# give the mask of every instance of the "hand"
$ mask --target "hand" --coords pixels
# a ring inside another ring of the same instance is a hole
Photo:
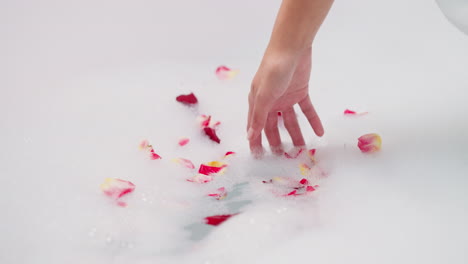
[[[293,106],[298,103],[302,111],[307,118],[314,131],[317,136],[321,136],[325,133],[320,120],[310,100],[308,89],[311,67],[311,48],[309,48],[297,56],[290,56],[286,54],[272,54],[267,51],[259,68],[253,80],[249,97],[249,109],[247,129],[251,152],[258,157],[263,154],[261,131],[263,130],[267,138],[273,153],[278,154],[284,154],[278,126],[278,111],[282,112],[285,127],[290,135],[294,146],[301,147],[305,145],[305,143]]]

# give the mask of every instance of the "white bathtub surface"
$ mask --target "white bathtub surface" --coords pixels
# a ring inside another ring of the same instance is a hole
[[[468,37],[449,23],[434,1],[421,0],[405,1],[336,1],[314,44],[311,97],[324,123],[326,136],[317,139],[301,115],[300,120],[309,148],[317,148],[317,158],[328,174],[315,196],[291,198],[275,197],[260,182],[275,176],[297,176],[297,163],[267,156],[265,160],[255,161],[250,158],[245,137],[246,95],[268,39],[279,1],[148,1],[144,0],[42,1],[19,0],[0,2],[0,238],[0,263],[100,263],[328,263],[439,263],[468,264],[468,103]],[[194,173],[171,163],[171,157],[189,158],[197,164],[219,158],[226,151],[237,151],[225,175],[208,184],[200,185],[184,181]],[[100,192],[99,186],[109,176],[134,182],[137,189],[126,197],[128,208],[119,208]],[[214,144],[201,135],[194,121],[197,114],[209,114],[222,122],[219,132],[221,145]],[[376,155],[363,155],[356,147],[357,137],[369,132],[378,132],[384,141],[382,151]],[[215,67],[223,64],[241,70],[234,80],[219,81],[214,74]],[[162,160],[150,161],[136,146],[144,138],[151,141]],[[218,227],[203,225],[203,218],[211,214],[239,213]],[[198,109],[191,109],[177,103],[174,97],[191,91],[199,97]],[[224,201],[217,201],[205,195],[223,185],[230,193]],[[342,114],[345,108],[368,110],[368,115],[357,118],[345,118]],[[177,147],[177,139],[184,135],[193,140],[183,148]]]

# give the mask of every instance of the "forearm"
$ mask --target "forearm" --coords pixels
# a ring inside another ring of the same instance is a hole
[[[283,0],[279,11],[276,20],[267,50],[266,49],[266,54],[272,53],[277,54],[288,54],[292,56],[298,56],[305,50],[311,46],[317,32],[331,7],[333,0]]]

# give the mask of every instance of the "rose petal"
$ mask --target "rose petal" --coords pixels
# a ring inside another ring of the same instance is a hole
[[[103,184],[100,185],[101,190],[105,193],[104,194],[116,200],[125,195],[131,192],[135,189],[135,185],[131,182],[115,178],[106,178]]]
[[[173,159],[173,161],[180,164],[185,167],[190,169],[194,169],[195,167],[194,165],[190,160],[182,158],[175,158],[177,159]]]
[[[205,127],[204,130],[205,134],[213,141],[219,144],[220,144],[220,140],[216,133],[216,132],[213,128],[209,127]]]
[[[294,190],[289,193],[284,196],[295,196],[297,192],[298,191]]]
[[[152,144],[151,146],[147,140],[143,140],[139,145],[140,149],[145,150],[149,152],[149,156],[151,160],[161,159],[162,157],[155,153],[154,148],[153,150]]]
[[[215,71],[217,77],[222,80],[232,79],[233,78],[238,74],[238,70],[232,70],[229,68],[225,66],[220,66],[216,69],[216,73]]]
[[[301,179],[299,183],[303,185],[308,185],[309,183],[307,179],[303,178],[304,179]]]
[[[213,176],[200,174],[198,174],[194,176],[186,180],[190,182],[201,183],[207,183],[213,180]]]
[[[201,115],[197,117],[197,121],[199,122],[201,127],[203,128],[208,127],[211,119],[211,116],[203,115]]]
[[[154,150],[151,150],[150,157],[152,160],[162,159],[162,157],[155,153]]]
[[[222,199],[226,198],[227,194],[227,192],[224,187],[222,187],[217,189],[217,192],[212,193],[208,194],[208,196],[213,197],[214,197],[218,200],[222,200]]]
[[[139,145],[139,149],[141,150],[146,149],[149,145],[149,141],[147,140],[143,140]]]
[[[236,214],[228,214],[226,215],[218,215],[210,216],[205,218],[205,223],[209,225],[217,226],[227,220],[233,216],[238,215]]]
[[[373,134],[367,134],[362,136],[358,138],[358,146],[362,153],[371,153],[379,151],[381,148],[382,141],[380,136],[375,133],[371,133]]]
[[[224,155],[224,159],[225,159],[232,156],[236,154],[235,152],[230,151],[226,152],[226,154]]]
[[[306,186],[306,188],[301,188],[297,190],[294,190],[287,194],[283,195],[284,196],[299,196],[304,195],[311,192],[315,191],[318,186],[319,185],[312,186],[308,185],[310,186]]]
[[[218,161],[213,161],[205,164],[201,164],[199,168],[199,173],[205,175],[218,174],[222,174],[227,166],[226,164]]]
[[[181,146],[184,146],[189,143],[190,139],[188,138],[187,138],[183,137],[185,138],[181,138],[178,143],[180,147]]]
[[[317,163],[316,162],[315,153],[316,155],[316,149],[310,149],[309,151],[308,149],[308,153],[307,151],[309,157],[313,164]]]
[[[291,159],[295,159],[305,150],[301,148],[297,151],[298,152],[292,155],[286,152],[284,154],[286,158]]]
[[[344,115],[353,115],[358,116],[368,114],[368,112],[362,112],[358,113],[358,112],[351,110],[347,109],[344,111]]]
[[[309,166],[303,163],[302,163],[300,164],[299,165],[300,171],[302,175],[307,176],[309,173],[311,169]]]
[[[176,99],[177,101],[186,105],[191,105],[199,103],[196,97],[193,93],[191,93],[187,95],[180,95],[176,97]]]

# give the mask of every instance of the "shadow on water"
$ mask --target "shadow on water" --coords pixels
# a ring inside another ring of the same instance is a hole
[[[232,214],[239,213],[241,208],[253,202],[250,200],[245,200],[233,201],[237,198],[242,196],[243,190],[250,184],[247,182],[243,182],[233,186],[233,190],[229,194],[224,200],[229,213]],[[196,222],[183,228],[191,233],[189,239],[193,241],[197,241],[201,240],[208,235],[211,231],[211,230],[216,227],[203,223]]]

